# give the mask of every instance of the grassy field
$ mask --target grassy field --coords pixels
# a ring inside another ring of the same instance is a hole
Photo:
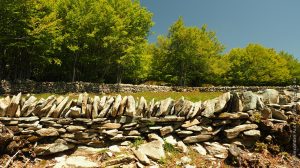
[[[114,96],[119,94],[123,96],[126,96],[131,95],[135,97],[136,100],[142,96],[148,101],[149,101],[153,98],[156,100],[160,100],[165,99],[169,97],[176,100],[180,99],[182,96],[189,100],[194,102],[202,100],[200,101],[202,101],[214,98],[222,94],[221,92],[139,92],[135,93],[119,93],[103,94],[89,93],[90,96],[93,97],[96,95],[100,96],[107,95],[112,95]],[[70,98],[77,99],[78,97],[78,93],[69,93],[65,94],[55,94],[57,96],[63,95],[64,96],[69,96]],[[43,93],[41,94],[35,94],[33,95],[39,99],[42,98],[46,98],[53,94],[51,93]],[[0,95],[0,98],[4,97],[2,96],[4,95]],[[22,95],[25,96],[27,95]]]

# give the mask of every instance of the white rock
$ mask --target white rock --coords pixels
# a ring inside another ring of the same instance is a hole
[[[109,150],[112,152],[117,153],[121,152],[120,148],[116,145],[113,145],[109,147]]]
[[[181,158],[181,163],[186,164],[190,163],[192,161],[191,158],[187,157],[188,156],[184,156],[182,157]]]
[[[177,146],[181,152],[185,153],[189,153],[187,152],[189,151],[187,146],[181,141],[178,141]]]
[[[198,153],[202,155],[206,155],[207,153],[206,149],[201,145],[199,144],[195,144],[197,145],[193,147],[194,150],[198,152]]]
[[[196,166],[191,165],[187,164],[189,165],[185,165],[184,168],[196,168]]]
[[[127,98],[127,102],[125,110],[125,115],[130,116],[136,116],[136,111],[135,109],[136,105],[135,100],[133,96],[128,96]]]
[[[172,135],[168,135],[170,136],[165,137],[165,141],[168,143],[173,145],[173,146],[177,145],[177,141],[176,140]]]
[[[142,152],[143,153],[149,157],[154,160],[158,160],[163,159],[166,157],[165,152],[163,146],[163,144],[159,141],[154,141],[144,144],[140,145],[138,149],[138,151]]]
[[[151,141],[153,140],[157,140],[160,141],[163,145],[164,143],[164,141],[161,137],[154,133],[152,133],[148,134],[149,141],[150,139]]]
[[[228,154],[228,152],[227,148],[217,142],[209,143],[211,142],[204,142],[206,150],[210,153],[208,154],[210,154],[217,158],[223,159],[227,158]]]
[[[112,107],[112,114],[110,114],[114,117],[117,115],[119,107],[121,103],[122,99],[121,95],[117,95],[115,99],[115,101]]]
[[[67,158],[65,162],[66,164],[67,165],[71,167],[89,168],[99,167],[99,165],[97,163],[87,160],[87,158],[83,156],[73,156],[68,158]]]

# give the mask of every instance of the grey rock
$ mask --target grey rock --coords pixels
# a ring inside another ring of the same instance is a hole
[[[148,108],[146,99],[142,96],[141,96],[137,109],[136,114],[137,116],[141,116],[146,117],[146,112],[147,108]]]
[[[224,119],[222,120],[227,119],[245,119],[249,118],[249,115],[250,114],[241,112],[233,113],[223,112],[225,113],[221,113],[218,117],[220,119]]]
[[[214,157],[222,159],[226,159],[228,156],[228,152],[227,148],[217,142],[209,143],[211,142],[204,142],[206,150],[207,150],[209,154],[213,155]]]
[[[132,130],[130,131],[129,131],[127,135],[130,136],[140,136],[142,134],[138,133],[140,132],[136,130]]]
[[[67,105],[69,98],[68,96],[64,98],[55,109],[51,115],[49,116],[56,118],[58,118],[66,105]]]
[[[102,118],[106,116],[112,105],[113,105],[114,99],[112,96],[105,104],[103,108],[99,114],[98,117]]]
[[[174,100],[170,98],[166,98],[168,99],[165,99],[160,102],[160,107],[158,108],[160,108],[158,112],[155,116],[164,116],[170,114],[172,108],[174,104]]]
[[[76,104],[74,100],[72,98],[65,106],[60,114],[59,118],[61,118],[65,117],[66,113],[69,111],[72,104]]]
[[[206,155],[207,153],[206,149],[201,145],[199,144],[195,144],[197,145],[192,148],[199,153],[201,155]]]
[[[177,147],[180,151],[184,153],[188,153],[189,151],[188,147],[181,141],[178,141],[177,143]]]
[[[199,120],[195,119],[191,120],[189,120],[185,122],[185,123],[181,125],[181,127],[186,128],[196,125],[200,123]]]
[[[117,116],[118,110],[121,103],[122,99],[121,95],[117,95],[115,99],[115,101],[112,107],[112,115],[113,117]]]
[[[17,96],[13,96],[13,98],[12,98],[9,106],[7,107],[6,112],[6,116],[10,117],[14,117],[15,116],[18,109],[18,107],[20,103],[21,99],[21,95],[23,94],[19,93]]]
[[[187,129],[186,130],[197,132],[199,132],[203,130],[204,129],[200,126],[194,125],[190,127],[185,128]]]
[[[118,157],[108,160],[102,163],[102,166],[99,167],[106,167],[106,168],[110,166],[113,166],[110,168],[116,167],[120,167],[125,164],[128,163],[130,163],[136,160],[134,156],[128,155],[119,155]]]
[[[118,153],[122,151],[120,149],[117,145],[113,145],[109,147],[108,150],[114,153]]]
[[[110,136],[116,136],[117,134],[121,134],[124,132],[120,131],[116,130],[118,129],[112,129],[110,130],[106,130],[102,131],[102,133]]]
[[[258,105],[260,100],[259,96],[255,94],[251,91],[246,91],[248,92],[243,92],[242,94],[243,110],[241,111],[247,111],[256,109],[258,108],[257,104]]]
[[[279,92],[277,90],[271,89],[268,89],[264,90],[261,96],[262,96],[262,99],[264,103],[269,104],[278,104],[279,102]]]
[[[105,101],[106,103],[107,99],[110,99],[106,96],[104,96],[100,98],[100,101],[98,105],[98,111],[102,111],[105,105]]]
[[[33,117],[23,117],[18,119],[19,121],[24,122],[33,122],[38,120],[40,119],[36,116],[31,116]]]
[[[121,102],[118,110],[118,114],[116,115],[121,116],[124,114],[125,109],[128,99],[128,97],[126,96],[124,96]]]
[[[165,154],[164,150],[163,145],[160,141],[153,141],[151,142],[150,142],[143,144],[139,146],[138,151],[141,151],[139,152],[143,153],[152,159],[158,161],[156,160],[164,159],[166,157]]]
[[[106,129],[117,129],[121,127],[121,124],[117,123],[106,123],[102,125],[101,128]]]
[[[85,116],[83,117],[87,116],[87,109],[88,97],[89,97],[88,93],[85,92],[82,97],[81,112],[81,116]]]
[[[199,135],[186,137],[183,141],[185,144],[195,143],[207,141],[211,139],[212,137],[212,135],[200,134]]]
[[[160,132],[161,136],[164,136],[168,134],[173,132],[174,130],[172,126],[166,126],[162,128],[161,127]]]
[[[272,112],[271,108],[267,107],[263,108],[261,111],[261,115],[262,119],[268,119],[272,118]]]
[[[50,113],[49,112],[51,109],[51,107],[53,112],[54,108],[53,107],[54,105],[57,106],[54,104],[56,100],[54,96],[53,99],[49,99],[49,101],[48,98],[50,97],[48,97],[45,102],[47,102],[47,99],[48,101],[48,102],[45,106],[41,105],[41,106],[37,106],[36,110],[37,109],[35,112],[34,112],[37,116],[42,117],[48,116],[46,115]],[[42,107],[43,106],[44,107],[39,110],[38,109],[40,107]]]
[[[56,109],[57,105],[54,103],[51,107],[47,115],[46,116],[46,117],[50,117],[51,115],[54,111]],[[44,117],[44,115],[41,115],[41,117]],[[42,111],[42,110],[41,109],[41,111]]]
[[[176,133],[180,136],[188,136],[193,134],[194,132],[193,131],[183,130],[176,130]]]
[[[188,119],[194,118],[195,117],[199,115],[200,115],[202,109],[202,105],[201,101],[194,103],[192,110],[188,113],[187,118]]]
[[[82,131],[86,130],[86,127],[82,126],[75,126],[71,125],[66,128],[67,131],[72,133],[80,131]]]
[[[21,109],[21,115],[22,117],[24,113],[27,112],[28,109],[32,103],[33,103],[38,99],[34,96],[30,96],[24,103],[24,104]]]
[[[50,109],[48,106],[49,111],[52,106],[52,104],[55,100],[55,96],[53,95],[52,95],[50,96],[45,100],[43,98],[38,101],[33,111],[32,112],[28,110],[31,114],[32,113],[37,116],[40,116],[40,110],[44,108],[45,106],[51,102]],[[43,117],[46,116],[47,113],[45,113]]]
[[[136,112],[135,108],[136,106],[135,101],[133,96],[128,96],[127,101],[126,107],[125,110],[125,115],[133,117],[134,116],[136,116]]]
[[[59,135],[58,131],[54,128],[43,128],[41,129],[36,131],[36,132],[39,136],[46,137],[59,136]]]
[[[181,116],[186,117],[193,107],[194,103],[190,101],[186,100],[185,99],[181,110],[178,115]]]
[[[230,97],[230,92],[228,92],[214,99],[203,102],[203,106],[204,110],[201,114],[201,115],[206,117],[208,118],[215,117],[214,113],[223,111],[227,106],[228,100],[229,102],[231,95]]]
[[[148,157],[143,153],[137,150],[133,149],[132,150],[133,152],[136,157],[142,164],[146,165],[150,165],[150,161]]]
[[[174,115],[177,115],[181,112],[184,105],[184,100],[185,102],[184,97],[181,97],[180,99],[175,102],[174,109]]]
[[[166,142],[173,145],[173,146],[177,145],[177,141],[172,135],[168,135],[168,136],[164,138],[165,142]]]
[[[154,133],[150,133],[149,135],[148,133],[148,138],[150,141],[154,141],[158,140],[159,141],[163,144],[164,144],[164,141],[161,137]]]
[[[246,136],[258,138],[262,135],[261,134],[259,130],[249,130],[242,133]]]
[[[69,111],[66,113],[65,117],[77,118],[80,117],[81,113],[81,108],[74,106],[75,107],[71,107]]]
[[[276,119],[287,121],[288,119],[288,117],[284,114],[285,113],[281,111],[276,109],[271,109],[272,111],[272,117]]]
[[[233,128],[224,130],[225,134],[228,139],[232,139],[237,137],[238,136],[240,132],[244,131],[258,128],[259,127],[255,124],[242,124],[244,125],[239,125]]]
[[[59,139],[57,139],[54,143],[50,144],[40,144],[36,146],[34,150],[35,154],[39,156],[42,155],[48,155],[57,153],[65,151],[71,149],[75,147],[76,146],[72,144],[68,144],[65,140]]]
[[[95,96],[94,99],[92,113],[92,119],[93,119],[97,118],[98,114],[99,108],[98,108],[100,103],[100,99],[99,96]]]
[[[6,111],[9,106],[11,101],[9,96],[5,97],[7,98],[1,98],[0,101],[0,117],[4,117],[6,113]]]
[[[68,157],[64,162],[59,162],[58,165],[63,165],[60,167],[64,167],[66,165],[68,167],[85,168],[95,168],[100,166],[97,163],[87,160],[87,158],[83,156],[72,156]]]

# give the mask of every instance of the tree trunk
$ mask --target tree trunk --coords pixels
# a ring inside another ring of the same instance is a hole
[[[75,81],[76,71],[76,67],[78,54],[77,52],[75,55],[73,66],[73,70],[72,81],[73,83]]]
[[[117,70],[117,82],[116,80],[117,84],[117,92],[120,92],[120,85],[122,81],[122,69],[120,65],[118,63]]]
[[[183,62],[181,62],[180,69],[180,86],[185,86],[185,78],[186,74],[185,70],[185,66]]]

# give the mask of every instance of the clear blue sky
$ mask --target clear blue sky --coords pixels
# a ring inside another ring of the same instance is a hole
[[[267,47],[274,48],[278,51],[283,50],[289,52],[299,59],[300,59],[300,0],[141,0],[141,4],[146,7],[154,14],[153,19],[155,24],[152,30],[155,33],[149,37],[149,42],[155,42],[158,35],[163,34],[167,34],[169,26],[177,20],[179,16],[182,16],[187,26],[200,26],[204,24],[208,24],[208,29],[216,32],[218,38],[225,46],[227,51],[233,48],[240,47],[244,47],[249,43],[260,43]]]

